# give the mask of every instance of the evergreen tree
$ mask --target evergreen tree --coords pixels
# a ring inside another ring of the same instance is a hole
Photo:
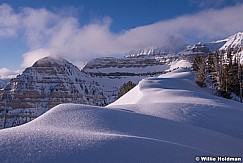
[[[243,100],[243,65],[240,65],[239,68],[238,77],[239,75],[239,83],[240,85],[239,84],[240,96],[240,101],[242,104]]]
[[[201,56],[196,56],[192,65],[192,67],[195,72],[195,82],[200,86],[205,86],[212,91],[213,94],[216,94],[226,98],[232,98],[230,94],[234,93],[240,97],[241,97],[241,93],[242,77],[241,73],[242,69],[240,63],[240,57],[236,58],[236,56],[238,56],[239,51],[234,51],[231,49],[227,51],[217,51],[209,55],[208,57],[204,58]]]
[[[132,81],[128,81],[128,82],[123,84],[120,88],[118,94],[118,98],[119,98],[125,94],[129,91],[136,86],[136,84],[131,82]]]
[[[197,55],[194,59],[192,66],[193,70],[196,72],[196,76],[195,81],[199,86],[204,86],[205,84],[206,77],[205,76],[205,61],[203,57],[199,55]]]
[[[229,50],[228,50],[226,54],[227,58],[225,65],[223,67],[223,73],[221,77],[220,91],[220,95],[226,98],[232,98],[231,95],[231,93],[234,93],[238,95],[240,94],[239,85],[239,80],[238,71],[239,73],[238,66],[239,64],[235,56],[234,60],[233,57],[233,50],[231,49]]]
[[[193,70],[197,72],[200,68],[203,62],[204,62],[204,58],[200,55],[198,55],[194,58],[193,62],[192,67]]]
[[[217,80],[218,78],[216,68],[217,63],[216,62],[214,54],[210,54],[206,59],[206,68],[205,72],[206,76],[206,82],[205,82],[207,87],[211,90],[212,90],[212,93],[215,94],[217,90],[218,84]]]
[[[223,70],[223,72],[221,82],[219,91],[219,95],[225,98],[229,98],[227,99],[231,98],[231,94],[229,88],[230,87],[229,84],[229,79],[230,81],[229,74],[229,67],[228,65],[224,65]]]

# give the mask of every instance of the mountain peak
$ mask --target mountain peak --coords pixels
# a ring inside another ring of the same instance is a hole
[[[237,48],[241,46],[243,46],[243,32],[239,32],[231,36],[226,39],[226,43],[219,49],[221,50],[226,50],[230,48]]]
[[[243,32],[239,32],[235,34],[236,36],[243,37]]]
[[[71,64],[71,63],[64,59],[58,56],[47,56],[49,57],[45,57],[40,59],[33,64],[33,67],[40,67],[52,65],[58,65]]]

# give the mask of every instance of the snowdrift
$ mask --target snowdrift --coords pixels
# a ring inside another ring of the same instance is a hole
[[[181,68],[154,78],[144,79],[133,89],[116,101],[108,106],[108,108],[119,109],[124,109],[143,114],[150,115],[175,121],[189,124],[211,130],[219,132],[243,139],[243,126],[242,128],[243,120],[242,118],[243,114],[243,104],[237,102],[212,95],[205,90],[197,86],[194,81],[194,74],[190,70]]]
[[[7,129],[0,130],[0,162],[91,162],[129,162],[133,163],[140,162],[151,162],[155,163],[168,162],[194,162],[196,156],[220,156],[243,157],[242,115],[243,117],[242,104],[212,96],[195,85],[192,80],[192,74],[188,71],[180,68],[179,70],[163,75],[158,78],[151,78],[142,80],[139,85],[121,98],[106,108],[83,105],[71,104],[63,104],[55,107],[36,119],[24,125]]]
[[[209,156],[225,155],[238,156],[242,155],[243,147],[243,141],[237,138],[201,128],[164,119],[130,112],[82,105],[66,104],[64,105],[59,105],[35,120],[27,124],[13,128],[1,130],[0,135],[0,162],[176,162],[180,159],[180,162],[193,162],[196,156],[211,155]]]

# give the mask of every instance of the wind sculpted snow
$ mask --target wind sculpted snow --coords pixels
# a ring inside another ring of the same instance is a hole
[[[130,110],[137,113],[149,115],[189,124],[219,132],[243,139],[243,119],[241,118],[243,115],[243,106],[241,103],[211,95],[210,93],[200,87],[197,86],[193,80],[194,76],[190,70],[186,69],[179,69],[172,72],[153,78],[143,79],[135,88],[113,103],[107,106],[109,108]]]
[[[52,109],[40,117],[27,124],[13,128],[5,129],[0,131],[0,162],[176,162],[180,159],[180,162],[194,162],[195,156],[206,155],[225,155],[240,156],[243,149],[243,140],[198,127],[160,118],[134,113],[98,107],[94,107],[82,105],[67,104],[60,105]]]

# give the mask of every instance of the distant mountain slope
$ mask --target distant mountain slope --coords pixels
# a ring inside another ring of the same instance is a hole
[[[164,71],[165,70],[169,68],[168,63],[170,63],[172,59],[170,58],[164,58],[160,60],[153,57],[149,58],[146,57],[124,58],[102,57],[104,58],[97,58],[92,60],[85,65],[82,69],[82,71],[98,76],[126,76],[147,75],[151,75],[152,73],[157,74],[163,73]],[[166,61],[168,59],[167,63]]]
[[[144,57],[138,56],[140,57],[131,57],[119,58],[107,57],[94,59],[89,62],[83,67],[81,71],[90,74],[93,80],[97,81],[103,88],[104,93],[108,98],[108,103],[110,103],[117,99],[118,91],[121,86],[126,82],[131,81],[137,84],[141,79],[153,76],[157,76],[175,68],[182,67],[191,67],[191,64],[187,61],[179,57],[167,56],[148,56],[150,57],[142,56]]]
[[[0,130],[0,162],[36,162],[105,162],[109,163],[118,162],[151,162],[155,163],[164,162],[194,162],[195,156],[233,156],[242,157],[243,144],[243,140],[220,133],[189,125],[160,118],[122,111],[90,106],[67,104],[60,105],[52,109],[40,117],[27,124],[13,128]]]
[[[145,48],[134,50],[130,53],[132,54],[128,54],[126,57],[130,58],[134,58],[146,56],[164,55],[168,55],[176,54],[180,51],[184,50],[187,46],[187,45],[181,38],[173,36],[172,35],[169,39],[160,46],[159,47],[153,46],[149,46]]]
[[[221,50],[226,50],[231,48],[235,49],[233,48],[238,48],[243,47],[243,32],[239,32],[231,36],[224,40],[226,40],[226,41],[224,45],[219,49]]]
[[[0,79],[0,89],[4,87],[9,81],[11,79]]]

